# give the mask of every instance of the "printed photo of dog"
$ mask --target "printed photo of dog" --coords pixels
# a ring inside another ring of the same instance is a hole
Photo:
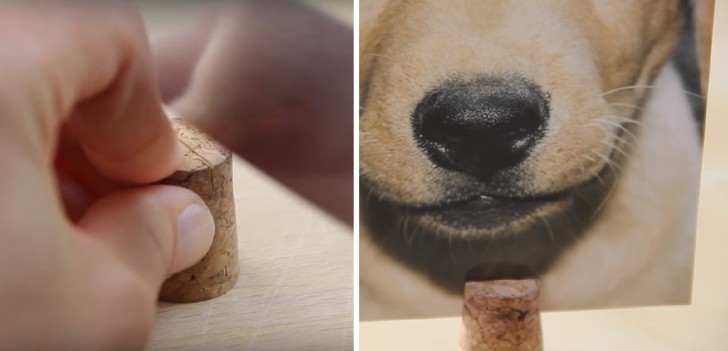
[[[704,108],[713,4],[711,0],[655,0],[633,1],[580,0],[541,1],[533,0],[361,0],[360,73],[360,301],[361,319],[455,316],[460,313],[464,276],[475,266],[498,277],[503,264],[527,267],[541,278],[544,310],[690,303]]]

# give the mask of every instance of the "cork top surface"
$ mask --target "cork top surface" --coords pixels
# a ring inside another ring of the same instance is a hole
[[[188,172],[211,168],[224,162],[226,158],[230,155],[230,151],[184,120],[179,118],[171,118],[172,125],[176,131],[185,150],[184,160],[177,171],[186,171]]]
[[[539,296],[540,290],[540,282],[536,279],[523,279],[519,280],[496,280],[490,281],[466,282],[466,296],[472,294],[488,298],[507,299],[530,298],[535,298]]]

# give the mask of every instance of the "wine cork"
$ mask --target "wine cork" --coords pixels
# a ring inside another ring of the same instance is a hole
[[[189,268],[172,276],[164,282],[160,294],[160,299],[172,302],[194,302],[211,299],[224,294],[236,284],[239,272],[237,240],[232,174],[232,153],[221,146],[183,120],[174,118],[170,120],[186,150],[183,163],[177,171],[160,183],[185,187],[199,195],[211,211],[215,225],[215,233],[210,249],[201,261]]]
[[[543,351],[543,347],[539,305],[540,282],[535,278],[517,279],[469,280],[465,283],[464,300],[460,341],[460,351]]]

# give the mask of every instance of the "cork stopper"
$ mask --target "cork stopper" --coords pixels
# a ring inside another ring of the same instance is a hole
[[[215,234],[209,251],[202,260],[193,266],[172,276],[164,282],[160,294],[160,299],[172,302],[194,302],[211,299],[224,294],[235,286],[237,281],[239,270],[233,187],[232,182],[232,153],[183,120],[174,118],[172,123],[179,136],[180,140],[186,148],[183,162],[179,169],[169,177],[161,181],[162,184],[181,186],[193,191],[201,197],[212,213],[215,225]]]
[[[472,280],[472,275],[465,284],[464,299],[460,345],[460,351],[543,351],[543,346],[539,306],[540,282],[535,278],[526,277],[522,274],[518,274],[519,279]]]

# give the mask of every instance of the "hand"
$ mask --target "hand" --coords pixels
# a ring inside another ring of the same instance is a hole
[[[0,77],[0,266],[0,349],[17,350],[56,349],[90,350],[141,349],[152,330],[159,287],[166,277],[198,261],[209,248],[214,228],[211,216],[201,199],[187,189],[149,184],[171,174],[181,160],[180,144],[163,112],[141,17],[132,9],[113,3],[29,2],[0,9]]]
[[[195,22],[186,22],[181,29],[155,38],[153,47],[164,97],[171,101],[173,108],[258,168],[349,225],[353,223],[353,186],[354,182],[353,151],[353,35],[351,27],[310,7],[294,1],[232,1],[219,8],[212,6]]]

